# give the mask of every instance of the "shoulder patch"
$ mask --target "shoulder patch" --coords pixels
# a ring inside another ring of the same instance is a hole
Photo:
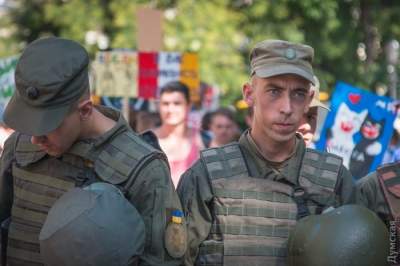
[[[176,258],[181,258],[185,254],[187,247],[187,234],[185,226],[181,223],[180,224],[174,223],[170,223],[167,227],[165,233],[165,246],[168,253],[171,257]]]

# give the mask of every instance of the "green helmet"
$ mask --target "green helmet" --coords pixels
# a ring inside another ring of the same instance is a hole
[[[387,229],[383,222],[371,211],[364,207],[356,205],[346,205],[320,215],[312,215],[298,221],[293,231],[291,231],[288,242],[288,266],[319,266],[323,265],[330,266],[380,266],[387,265],[387,259],[389,255],[389,234]]]
[[[143,252],[145,239],[145,228],[142,218],[135,208],[125,198],[118,188],[110,184],[104,183],[95,183],[85,188],[74,188],[63,195],[51,208],[39,235],[41,256],[45,265],[72,266],[88,265],[99,266],[125,266],[133,264]]]

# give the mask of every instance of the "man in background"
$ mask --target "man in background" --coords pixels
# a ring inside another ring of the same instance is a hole
[[[311,86],[311,90],[314,94],[313,98],[309,106],[309,109],[307,113],[303,115],[300,126],[299,125],[298,131],[302,136],[305,142],[307,147],[314,148],[314,142],[313,144],[315,132],[317,128],[317,122],[318,114],[324,110],[329,111],[329,108],[319,100],[319,95],[320,83],[317,77],[314,75],[315,85]]]
[[[226,108],[220,108],[210,114],[210,121],[209,130],[211,133],[212,138],[209,147],[219,147],[234,141],[238,139],[239,133],[239,127],[234,118],[234,113],[230,109]]]

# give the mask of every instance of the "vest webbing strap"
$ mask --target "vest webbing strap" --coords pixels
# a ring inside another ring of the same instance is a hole
[[[245,207],[247,206],[239,207],[233,207],[215,206],[214,209],[216,215],[234,215],[238,216],[259,217],[271,218],[284,219],[288,219],[292,220],[296,219],[297,210],[291,211],[287,210],[283,210],[278,208]]]
[[[35,252],[27,250],[21,249],[17,249],[10,246],[7,249],[8,255],[12,258],[17,258],[25,261],[25,265],[30,265],[34,263],[42,264],[42,260],[39,252]]]
[[[206,246],[202,246],[200,255],[217,254],[223,254],[226,256],[264,256],[285,257],[287,254],[287,248],[266,246],[262,245],[258,246],[244,246],[228,247],[215,243]]]
[[[21,180],[32,183],[40,185],[43,185],[52,188],[61,190],[61,188],[64,192],[74,187],[74,183],[58,178],[47,175],[43,173],[34,173],[20,168],[15,166],[13,166],[12,170],[14,176]]]
[[[214,195],[217,197],[227,198],[238,199],[253,199],[267,201],[286,203],[290,203],[294,201],[290,197],[285,195],[281,193],[273,192],[265,192],[249,191],[231,190],[227,190],[218,188],[214,188]]]
[[[301,171],[300,176],[300,185],[303,186],[301,181],[304,178],[313,183],[326,188],[333,190],[336,186],[338,174],[340,170],[342,164],[342,160],[338,157],[329,153],[325,153],[311,149],[306,149],[302,163]]]
[[[224,247],[223,242],[211,241],[207,240],[207,245],[202,244],[200,247],[201,247],[199,250],[199,255],[218,254],[223,254]]]
[[[287,226],[281,227],[283,226],[265,225],[261,226],[261,225],[248,226],[244,225],[239,225],[217,224],[212,224],[210,232],[212,234],[219,234],[244,235],[262,236],[279,237],[288,237],[291,227]]]

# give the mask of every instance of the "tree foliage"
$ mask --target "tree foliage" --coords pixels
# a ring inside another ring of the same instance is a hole
[[[378,84],[388,84],[385,46],[391,39],[400,39],[400,2],[392,0],[301,0],[274,0],[266,1],[244,0],[156,0],[151,1],[129,0],[13,0],[8,15],[0,17],[0,56],[10,55],[23,48],[25,44],[39,37],[52,34],[77,40],[86,46],[92,55],[99,49],[95,44],[87,42],[87,32],[100,33],[108,37],[110,48],[136,48],[136,22],[135,13],[138,7],[145,5],[163,10],[165,15],[164,31],[165,51],[194,51],[200,54],[201,80],[221,87],[223,93],[223,102],[230,103],[240,97],[241,85],[248,79],[248,54],[253,44],[264,39],[284,39],[297,42],[303,42],[315,47],[315,70],[322,82],[322,90],[330,91],[337,80],[342,80],[364,88],[373,90]],[[12,32],[6,36],[1,35],[1,29],[7,29]]]

